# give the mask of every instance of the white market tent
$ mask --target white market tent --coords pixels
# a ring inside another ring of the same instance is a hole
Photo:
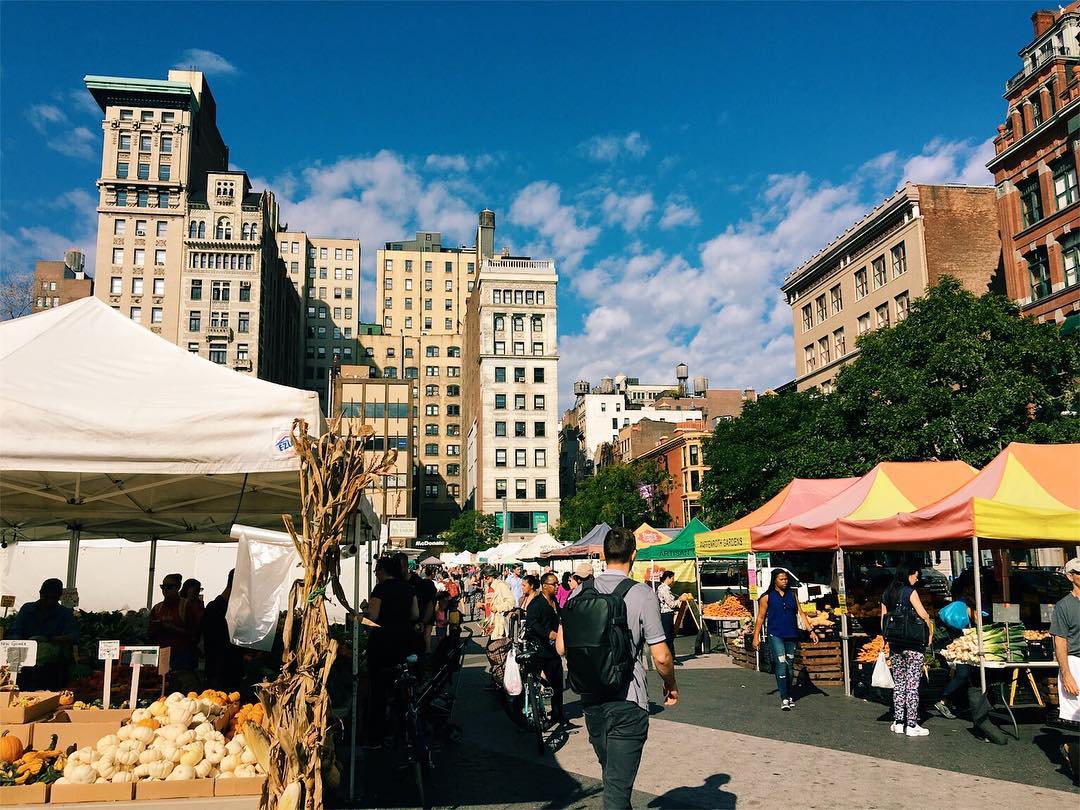
[[[227,542],[233,522],[280,530],[282,514],[298,511],[297,459],[288,435],[294,418],[306,419],[312,432],[322,432],[318,395],[249,377],[192,355],[126,318],[96,298],[86,298],[61,307],[0,324],[0,534],[8,541],[69,538],[73,553],[81,536],[122,537],[132,540],[174,539]],[[67,581],[74,583],[77,554],[70,555]]]
[[[537,534],[520,548],[517,551],[515,556],[521,560],[535,560],[550,552],[563,547],[564,546],[551,535],[545,531]]]
[[[517,551],[526,544],[519,542],[504,542],[488,550],[479,552],[478,556],[481,561],[492,564],[503,564],[518,561],[517,556]]]

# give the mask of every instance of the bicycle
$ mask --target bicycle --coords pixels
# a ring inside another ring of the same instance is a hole
[[[547,713],[544,700],[544,687],[540,677],[543,663],[542,652],[536,643],[525,638],[524,622],[516,614],[510,618],[513,644],[512,648],[521,674],[522,690],[520,694],[512,697],[504,694],[508,699],[503,704],[514,722],[534,734],[538,754],[543,754],[546,749],[545,733],[547,722]]]
[[[425,770],[433,768],[432,755],[422,715],[422,696],[417,693],[420,682],[413,670],[419,661],[417,655],[409,655],[405,662],[396,666],[397,677],[393,692],[395,728],[394,738],[403,745],[406,759],[405,767],[411,767],[420,801],[421,807],[427,808],[424,781]]]

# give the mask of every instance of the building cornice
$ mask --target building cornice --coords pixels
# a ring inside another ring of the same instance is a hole
[[[1057,111],[1054,115],[990,160],[986,166],[991,173],[996,173],[998,166],[1008,158],[1013,157],[1015,153],[1024,149],[1033,141],[1050,131],[1056,125],[1064,121],[1073,113],[1080,114],[1080,98],[1077,98]]]

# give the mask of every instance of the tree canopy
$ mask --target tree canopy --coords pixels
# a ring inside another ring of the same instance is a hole
[[[624,526],[633,530],[644,521],[659,527],[667,526],[671,519],[664,506],[664,497],[670,489],[670,476],[655,460],[647,460],[624,464],[611,464],[600,468],[596,474],[579,483],[576,494],[562,504],[560,523],[554,532],[560,541],[573,543],[599,523],[605,522],[612,526]],[[648,498],[642,497],[642,486],[648,486]]]
[[[497,525],[495,515],[484,514],[473,509],[462,513],[456,517],[447,530],[442,533],[440,537],[448,551],[458,553],[465,551],[475,553],[500,544],[503,535]]]
[[[814,391],[761,398],[747,405],[739,419],[720,424],[705,446],[704,459],[712,468],[703,481],[703,504],[712,525],[722,525],[759,506],[794,477],[836,477],[865,474],[881,461],[960,460],[981,468],[1010,442],[1080,442],[1080,388],[1080,340],[1074,335],[1063,338],[1057,326],[1019,317],[1016,303],[998,294],[973,295],[948,276],[922,298],[912,302],[908,318],[894,327],[866,333],[857,340],[859,356],[837,374],[835,391],[827,396]]]

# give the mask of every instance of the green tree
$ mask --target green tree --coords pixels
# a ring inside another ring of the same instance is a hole
[[[981,468],[1011,441],[1044,443],[1080,441],[1080,388],[1080,340],[1077,335],[1063,337],[1056,326],[1020,317],[1015,303],[998,294],[973,295],[948,276],[913,304],[907,318],[895,327],[867,333],[858,339],[859,356],[838,373],[835,392],[826,396],[815,391],[762,398],[746,407],[739,419],[720,424],[705,448],[704,459],[711,467],[703,482],[703,502],[710,525],[722,525],[747,513],[777,493],[792,477],[838,477],[864,474],[881,461],[960,460]]]
[[[497,525],[495,516],[472,510],[464,512],[454,519],[449,528],[439,536],[449,551],[457,553],[464,551],[475,553],[499,544],[502,539],[502,533]]]
[[[612,526],[624,526],[633,530],[643,522],[659,527],[667,526],[671,519],[664,506],[664,497],[670,489],[670,476],[657,461],[649,460],[625,464],[613,464],[603,467],[593,476],[579,482],[576,494],[562,504],[560,521],[555,533],[558,539],[564,542],[574,542],[600,522],[605,522]],[[642,486],[649,487],[650,498],[642,498]]]

